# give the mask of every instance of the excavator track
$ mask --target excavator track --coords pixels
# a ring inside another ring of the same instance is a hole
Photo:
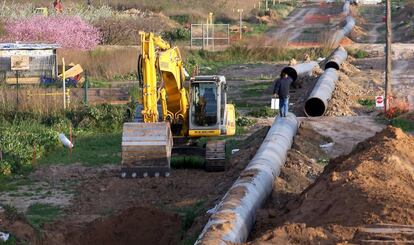
[[[213,141],[208,141],[206,145],[206,158],[205,156],[206,162],[206,171],[212,172],[216,172],[225,171],[226,169],[226,144],[225,140],[211,140]]]

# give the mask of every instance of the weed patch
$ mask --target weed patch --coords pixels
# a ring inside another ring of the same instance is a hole
[[[107,164],[119,164],[121,161],[120,151],[121,139],[121,133],[115,132],[117,133],[97,134],[82,135],[74,138],[74,147],[71,154],[69,150],[61,147],[51,152],[47,156],[40,160],[40,164],[67,164],[80,163],[86,166],[101,166]]]
[[[45,204],[37,203],[36,204],[32,204],[28,209],[25,215],[28,221],[35,229],[39,230],[43,224],[53,222],[62,212],[61,208],[49,204]]]
[[[183,231],[187,231],[192,225],[197,217],[201,214],[205,206],[205,200],[198,200],[193,206],[182,208],[178,210],[178,213],[181,218],[182,229]]]
[[[270,107],[264,106],[265,107],[256,108],[249,111],[247,115],[259,118],[275,117],[279,111],[271,109]]]
[[[414,132],[414,122],[407,119],[401,118],[393,118],[395,119],[391,119],[391,125],[395,127],[401,128],[403,131],[408,132]]]

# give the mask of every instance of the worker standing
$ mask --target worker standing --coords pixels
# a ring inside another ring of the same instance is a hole
[[[275,97],[279,96],[279,112],[281,117],[286,117],[287,113],[288,113],[289,97],[289,92],[290,86],[293,81],[292,78],[289,77],[287,73],[282,72],[280,76],[275,82],[273,93],[274,98]]]
[[[57,14],[59,14],[63,12],[63,5],[61,0],[55,0],[53,3],[53,5]]]

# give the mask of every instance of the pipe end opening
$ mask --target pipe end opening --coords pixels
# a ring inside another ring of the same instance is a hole
[[[290,77],[291,77],[294,83],[297,79],[298,75],[296,71],[293,67],[288,66],[288,67],[283,68],[281,72],[282,73],[280,74],[285,73]]]
[[[337,62],[332,61],[328,61],[330,62],[327,62],[325,66],[325,70],[330,69],[328,68],[333,68],[337,70],[341,69],[340,68],[340,67]]]
[[[316,117],[325,115],[326,107],[324,103],[321,99],[317,98],[311,98],[306,101],[304,110],[306,115],[309,117]]]

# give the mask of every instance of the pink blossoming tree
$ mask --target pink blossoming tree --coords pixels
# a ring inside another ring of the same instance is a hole
[[[29,42],[56,43],[65,48],[69,48],[85,50],[90,50],[100,43],[101,38],[98,29],[83,21],[80,17],[66,16],[52,16],[48,17],[42,16],[35,16],[30,18],[12,21],[7,22],[5,26],[6,36],[2,41],[7,41],[16,42],[14,41]]]

